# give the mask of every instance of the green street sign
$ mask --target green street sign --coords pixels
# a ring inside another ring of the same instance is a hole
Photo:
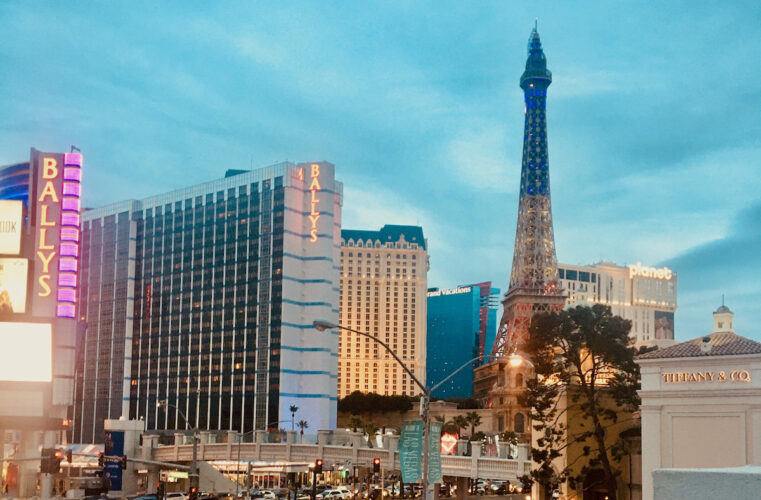
[[[402,476],[403,483],[412,483],[418,481],[421,476],[421,470],[423,422],[419,420],[404,423],[402,429],[399,448],[400,465]]]
[[[428,483],[442,483],[441,446],[441,433],[443,424],[440,422],[430,423],[429,452],[429,466]]]

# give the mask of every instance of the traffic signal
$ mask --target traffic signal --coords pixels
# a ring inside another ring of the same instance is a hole
[[[127,468],[127,457],[126,455],[122,455],[119,460],[120,467],[122,470],[126,470]]]
[[[380,471],[380,465],[381,461],[380,458],[377,457],[373,459],[373,472],[375,473],[379,473]]]
[[[198,489],[195,487],[191,487],[189,493],[189,500],[197,500],[198,494]]]
[[[53,451],[53,455],[50,461],[50,468],[49,473],[56,474],[60,472],[60,466],[63,459],[63,450],[57,449]]]
[[[103,454],[102,452],[98,454],[98,466],[102,468],[103,466],[104,468],[104,452]]]
[[[323,460],[321,459],[317,459],[315,463],[314,473],[317,474],[318,474],[322,473],[323,469]]]
[[[163,482],[159,481],[157,484],[157,496],[159,500],[163,499],[165,495],[165,487]]]
[[[70,449],[69,448],[66,452],[66,457],[69,464],[71,464],[73,461],[73,451]]]

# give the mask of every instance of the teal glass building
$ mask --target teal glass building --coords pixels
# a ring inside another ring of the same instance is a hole
[[[466,286],[453,289],[429,289],[427,296],[427,380],[430,386],[435,385],[465,363],[479,355],[481,292],[478,286]],[[465,368],[432,394],[434,398],[462,398],[471,397],[473,390],[473,370]]]

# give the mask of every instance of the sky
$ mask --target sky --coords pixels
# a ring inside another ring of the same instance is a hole
[[[674,1],[666,2],[460,2],[445,1],[223,2],[0,2],[0,165],[28,160],[30,146],[45,151],[66,151],[74,144],[86,155],[85,202],[92,207],[132,198],[141,198],[222,177],[227,168],[255,169],[282,161],[330,161],[344,185],[343,228],[376,230],[385,224],[421,224],[428,240],[430,259],[429,286],[445,287],[490,280],[505,292],[512,260],[518,203],[524,111],[519,79],[525,64],[527,42],[536,17],[553,82],[548,92],[548,133],[554,228],[559,262],[587,265],[601,260],[669,267],[679,274],[675,337],[683,341],[711,332],[713,312],[723,300],[735,313],[735,331],[761,342],[761,37],[761,2]]]

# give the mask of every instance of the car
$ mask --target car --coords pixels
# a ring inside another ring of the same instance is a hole
[[[331,490],[326,490],[316,496],[317,499],[326,500],[344,500],[344,496],[343,491],[330,489]]]
[[[132,498],[132,500],[158,500],[158,498],[156,494],[146,494],[142,495],[139,495],[135,497]],[[83,500],[90,499],[94,500],[99,499],[104,499],[108,497],[104,496],[93,496],[91,497],[84,497]]]
[[[349,486],[341,485],[342,486],[337,486],[333,489],[339,491],[343,492],[342,498],[345,500],[351,499],[353,496],[353,492],[351,488]]]
[[[188,495],[182,492],[169,492],[164,495],[165,500],[188,500]]]

